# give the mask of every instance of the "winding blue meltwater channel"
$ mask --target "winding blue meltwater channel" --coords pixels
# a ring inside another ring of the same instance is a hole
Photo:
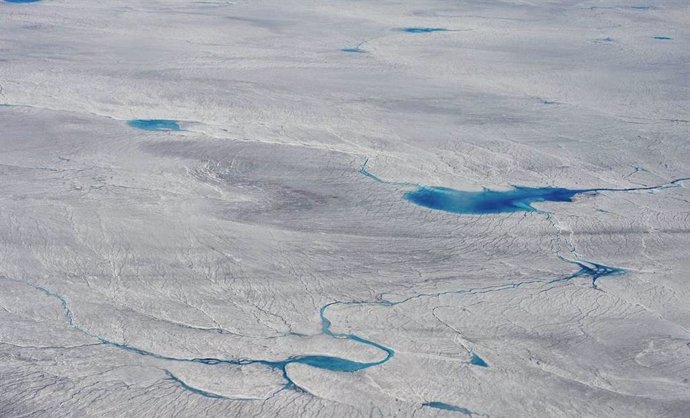
[[[182,131],[178,121],[174,120],[164,119],[134,119],[129,121],[128,120],[128,125],[135,128],[150,131]]]
[[[217,365],[221,364],[241,366],[253,364],[263,365],[271,369],[280,371],[285,382],[283,389],[301,390],[288,375],[287,366],[291,364],[301,364],[320,369],[338,372],[353,372],[384,364],[394,356],[394,350],[383,345],[353,334],[343,333],[336,333],[331,330],[331,322],[325,314],[329,307],[339,304],[346,304],[350,305],[359,304],[358,302],[333,302],[325,305],[320,309],[321,327],[321,333],[332,338],[349,340],[373,347],[381,351],[385,356],[379,360],[368,362],[360,362],[333,356],[323,355],[302,355],[292,356],[282,360],[248,359],[231,359],[188,357],[175,357],[150,351],[107,339],[91,332],[77,324],[71,307],[64,297],[48,289],[25,281],[0,277],[0,280],[10,281],[26,285],[39,291],[50,297],[57,299],[63,309],[65,318],[69,326],[85,335],[97,340],[102,344],[116,348],[139,355],[174,362],[198,363],[209,365]],[[168,371],[166,371],[167,378],[176,382],[182,387],[199,395],[214,398],[235,399],[211,393],[191,386]],[[369,302],[361,302],[361,304],[369,304]]]
[[[602,188],[572,189],[556,187],[538,187],[516,186],[504,191],[493,190],[486,188],[480,191],[464,191],[444,187],[415,185],[416,189],[403,194],[404,199],[416,205],[431,209],[459,214],[480,215],[519,212],[532,212],[539,211],[531,205],[536,202],[572,202],[575,196],[581,194],[594,194],[605,191],[612,192],[624,192],[654,190],[675,186],[682,182],[690,180],[690,178],[680,178],[665,184],[655,186],[628,188]],[[361,174],[378,182],[400,185],[408,185],[411,183],[402,183],[388,182],[368,172],[366,168],[367,161],[366,159],[360,170]]]
[[[337,301],[326,304],[320,308],[321,334],[336,339],[348,340],[375,348],[383,354],[377,361],[361,362],[333,356],[313,354],[295,355],[282,360],[273,360],[245,358],[234,358],[176,357],[154,352],[105,338],[79,325],[67,298],[47,288],[25,281],[0,276],[0,280],[13,282],[28,286],[57,300],[62,307],[65,320],[70,327],[94,339],[103,345],[119,349],[133,354],[171,362],[197,363],[210,366],[219,365],[231,365],[240,366],[258,364],[280,372],[285,383],[271,396],[283,390],[304,391],[289,376],[287,368],[290,364],[301,364],[320,369],[338,372],[354,372],[381,365],[392,359],[396,353],[393,349],[373,341],[354,334],[332,332],[331,322],[326,314],[329,308],[335,305],[375,305],[389,307],[398,305],[421,298],[457,294],[486,294],[514,290],[524,285],[541,283],[545,285],[549,285],[583,276],[590,276],[593,281],[602,276],[622,273],[621,269],[583,261],[563,260],[580,266],[580,270],[563,278],[552,280],[543,280],[535,279],[496,286],[419,294],[396,301],[384,299],[381,294],[373,301]],[[164,370],[167,380],[174,382],[183,389],[200,396],[216,399],[252,401],[257,399],[232,397],[214,393],[192,386],[168,370]],[[427,402],[422,406],[473,415],[475,413],[464,408],[441,402]],[[472,350],[469,365],[488,369],[489,364]],[[214,329],[205,329],[209,332],[218,332]]]

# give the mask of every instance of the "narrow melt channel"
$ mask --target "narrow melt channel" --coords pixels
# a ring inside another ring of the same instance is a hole
[[[408,33],[416,34],[425,33],[442,32],[446,32],[449,30],[445,28],[431,27],[406,27],[398,30]]]
[[[461,413],[468,416],[472,416],[473,412],[466,408],[457,406],[450,404],[442,402],[433,401],[431,402],[426,402],[421,406],[437,409],[448,411]]]

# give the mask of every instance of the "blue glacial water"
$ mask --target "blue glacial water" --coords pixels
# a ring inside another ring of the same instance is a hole
[[[671,40],[674,39],[668,36],[654,36],[653,38],[657,40]]]
[[[422,33],[443,32],[445,32],[449,30],[444,28],[428,27],[406,27],[399,30],[408,33],[418,34]]]
[[[690,177],[680,178],[658,186],[648,186],[629,188],[602,188],[572,189],[556,187],[538,187],[516,186],[504,191],[498,191],[485,188],[480,191],[464,191],[444,187],[416,185],[409,183],[386,181],[368,171],[366,167],[368,160],[367,158],[360,169],[360,174],[381,183],[403,186],[413,186],[417,189],[403,193],[403,198],[412,203],[426,208],[458,214],[479,215],[519,212],[539,212],[531,204],[537,202],[572,202],[575,196],[581,194],[596,194],[600,192],[618,192],[649,191],[678,186],[682,182],[690,180]]]
[[[597,288],[596,283],[598,279],[608,276],[615,276],[624,274],[625,270],[617,267],[613,267],[584,260],[568,260],[561,257],[563,261],[579,266],[580,270],[568,276],[550,281],[549,283],[553,283],[572,280],[573,279],[583,277],[590,277],[592,287],[596,289]]]
[[[10,3],[32,3],[40,1],[41,0],[4,0],[5,2]]]
[[[470,364],[481,367],[485,367],[485,368],[489,367],[488,363],[476,354],[472,353],[470,361]]]
[[[536,211],[530,203],[547,201],[558,202],[571,202],[574,196],[585,191],[549,187],[539,188],[516,186],[512,190],[498,191],[487,189],[478,192],[464,191],[441,187],[422,186],[416,190],[405,193],[404,198],[408,201],[417,205],[431,209],[461,214],[471,214],[475,215],[530,211]]]
[[[439,402],[433,401],[435,402],[428,402],[423,404],[424,407],[428,407],[447,411],[458,412],[470,416],[474,413],[466,408],[461,407],[449,404],[443,402]]]
[[[611,192],[627,192],[663,189],[688,180],[688,178],[682,178],[659,186],[628,188],[603,188],[573,189],[554,187],[537,187],[515,186],[511,189],[503,191],[497,191],[486,188],[481,191],[463,191],[444,187],[426,186],[418,186],[416,190],[407,192],[403,195],[404,199],[414,204],[431,209],[460,214],[480,215],[519,212],[537,212],[538,210],[531,205],[536,202],[572,202],[575,196],[581,194],[595,194],[606,191]]]
[[[128,121],[128,125],[135,128],[144,130],[153,131],[182,131],[178,121],[165,119],[135,119]]]

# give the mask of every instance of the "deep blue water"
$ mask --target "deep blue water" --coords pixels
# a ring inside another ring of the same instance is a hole
[[[518,186],[506,191],[496,191],[488,189],[481,191],[463,191],[442,187],[421,186],[416,190],[404,194],[405,199],[417,205],[432,209],[461,214],[472,214],[476,215],[528,211],[537,211],[531,204],[535,202],[551,201],[556,202],[571,202],[574,196],[588,190],[581,190],[547,187],[537,188]]]
[[[128,125],[135,128],[151,131],[182,131],[178,121],[173,120],[161,119],[134,119],[129,121],[128,120]]]
[[[31,3],[41,1],[39,0],[4,0],[5,2],[10,3]]]
[[[573,189],[554,187],[537,187],[515,186],[511,190],[499,191],[487,189],[480,191],[462,191],[443,187],[425,186],[418,186],[416,190],[405,193],[403,198],[413,203],[431,209],[461,214],[470,214],[477,215],[518,212],[524,211],[529,212],[538,211],[530,205],[535,202],[571,202],[574,196],[585,193],[612,192],[651,191],[676,186],[680,183],[690,180],[690,178],[681,178],[662,185],[630,188],[605,188]]]
[[[433,401],[435,402],[428,402],[423,404],[423,406],[438,409],[449,411],[462,413],[466,415],[471,416],[473,412],[468,409],[461,407],[449,404],[443,402],[439,402]]]
[[[556,187],[537,187],[515,186],[511,189],[503,191],[497,191],[485,188],[481,191],[465,191],[436,186],[424,186],[411,183],[387,181],[369,172],[367,168],[368,159],[365,160],[360,169],[360,174],[378,182],[392,185],[417,187],[416,189],[403,194],[404,199],[414,204],[431,209],[460,214],[483,215],[490,214],[520,212],[532,212],[539,211],[530,204],[547,201],[554,202],[571,202],[576,195],[586,193],[613,192],[650,191],[673,187],[677,187],[681,182],[689,181],[690,177],[678,178],[667,183],[655,186],[645,186],[630,188],[604,188],[572,189]]]
[[[474,353],[473,352],[470,360],[470,364],[481,367],[489,367],[489,365],[480,357],[476,354]]]
[[[449,30],[444,28],[424,27],[408,27],[400,29],[404,32],[417,34],[420,33],[444,32]]]
[[[674,39],[668,36],[654,36],[653,38],[657,40],[671,40]]]

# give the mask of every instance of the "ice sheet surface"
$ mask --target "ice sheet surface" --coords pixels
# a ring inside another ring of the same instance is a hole
[[[690,11],[686,0],[612,1],[313,0],[255,1],[5,0],[0,7],[0,416],[361,417],[377,416],[606,417],[687,417],[690,406],[690,181]]]

